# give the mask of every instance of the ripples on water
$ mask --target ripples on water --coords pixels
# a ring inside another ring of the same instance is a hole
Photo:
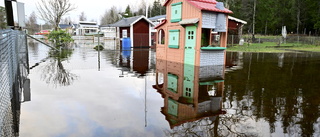
[[[168,81],[175,82],[175,76],[167,75],[174,72],[179,73],[186,65],[156,59],[154,50],[148,49],[134,49],[130,52],[117,49],[111,41],[105,42],[105,49],[99,53],[93,49],[94,45],[90,41],[84,42],[79,42],[62,58],[54,57],[48,53],[49,49],[39,43],[29,44],[29,54],[31,70],[29,76],[31,80],[31,101],[22,103],[20,119],[20,136],[160,136],[271,136],[318,136],[320,131],[319,107],[319,82],[320,55],[313,53],[227,53],[226,73],[222,73],[223,67],[211,66],[212,71],[207,71],[214,75],[202,80],[197,73],[190,74],[196,80],[190,85],[194,87],[193,98],[189,99],[184,96],[171,93],[174,88],[169,85],[170,89],[164,87]],[[183,83],[182,75],[176,74],[181,77],[176,81],[178,85],[177,90],[181,90]],[[196,72],[203,68],[194,67]]]

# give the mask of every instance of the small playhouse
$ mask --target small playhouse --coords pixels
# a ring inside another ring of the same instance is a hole
[[[233,12],[224,7],[223,3],[215,0],[167,0],[164,4],[166,7],[167,14],[166,15],[167,19],[154,28],[157,29],[157,58],[160,58],[177,62],[200,66],[203,65],[210,65],[205,63],[207,63],[214,59],[219,61],[222,66],[224,63],[224,54],[226,47],[227,38],[228,14]],[[212,36],[212,31],[217,32],[216,36]]]

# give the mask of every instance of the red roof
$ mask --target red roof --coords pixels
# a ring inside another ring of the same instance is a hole
[[[154,29],[156,29],[160,27],[161,26],[166,23],[167,20],[165,18],[161,23],[154,27]]]
[[[228,9],[224,8],[223,10],[217,8],[216,5],[218,2],[215,0],[185,0],[189,3],[197,8],[201,10],[210,11],[218,12],[227,13],[234,13]],[[167,0],[164,4],[164,6],[168,6],[166,5],[172,0]]]

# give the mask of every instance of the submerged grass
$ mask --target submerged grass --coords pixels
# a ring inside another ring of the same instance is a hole
[[[296,50],[299,51],[307,51],[320,52],[320,46],[312,45],[301,44],[295,43],[283,43],[281,44],[273,42],[266,42],[262,43],[253,43],[247,44],[249,43],[244,43],[244,45],[239,45],[227,48],[227,51],[232,51],[251,52],[287,52],[289,51],[284,49],[288,49],[292,51]]]

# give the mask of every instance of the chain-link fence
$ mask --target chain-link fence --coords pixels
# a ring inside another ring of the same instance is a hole
[[[20,103],[22,90],[24,85],[27,80],[28,82],[27,76],[29,72],[28,55],[26,37],[25,33],[17,30],[0,30],[0,137],[18,136],[19,132]]]
[[[295,46],[302,45],[309,45],[320,46],[320,37],[311,36],[301,35],[288,35],[285,39],[281,36],[271,36],[257,35],[253,41],[252,36],[253,35],[242,35],[240,38],[239,35],[228,35],[228,39],[227,44],[229,46],[234,46],[239,45],[241,39],[243,39],[243,42],[246,43],[263,43],[268,42],[273,44],[269,46],[277,46],[286,43],[289,45]]]

